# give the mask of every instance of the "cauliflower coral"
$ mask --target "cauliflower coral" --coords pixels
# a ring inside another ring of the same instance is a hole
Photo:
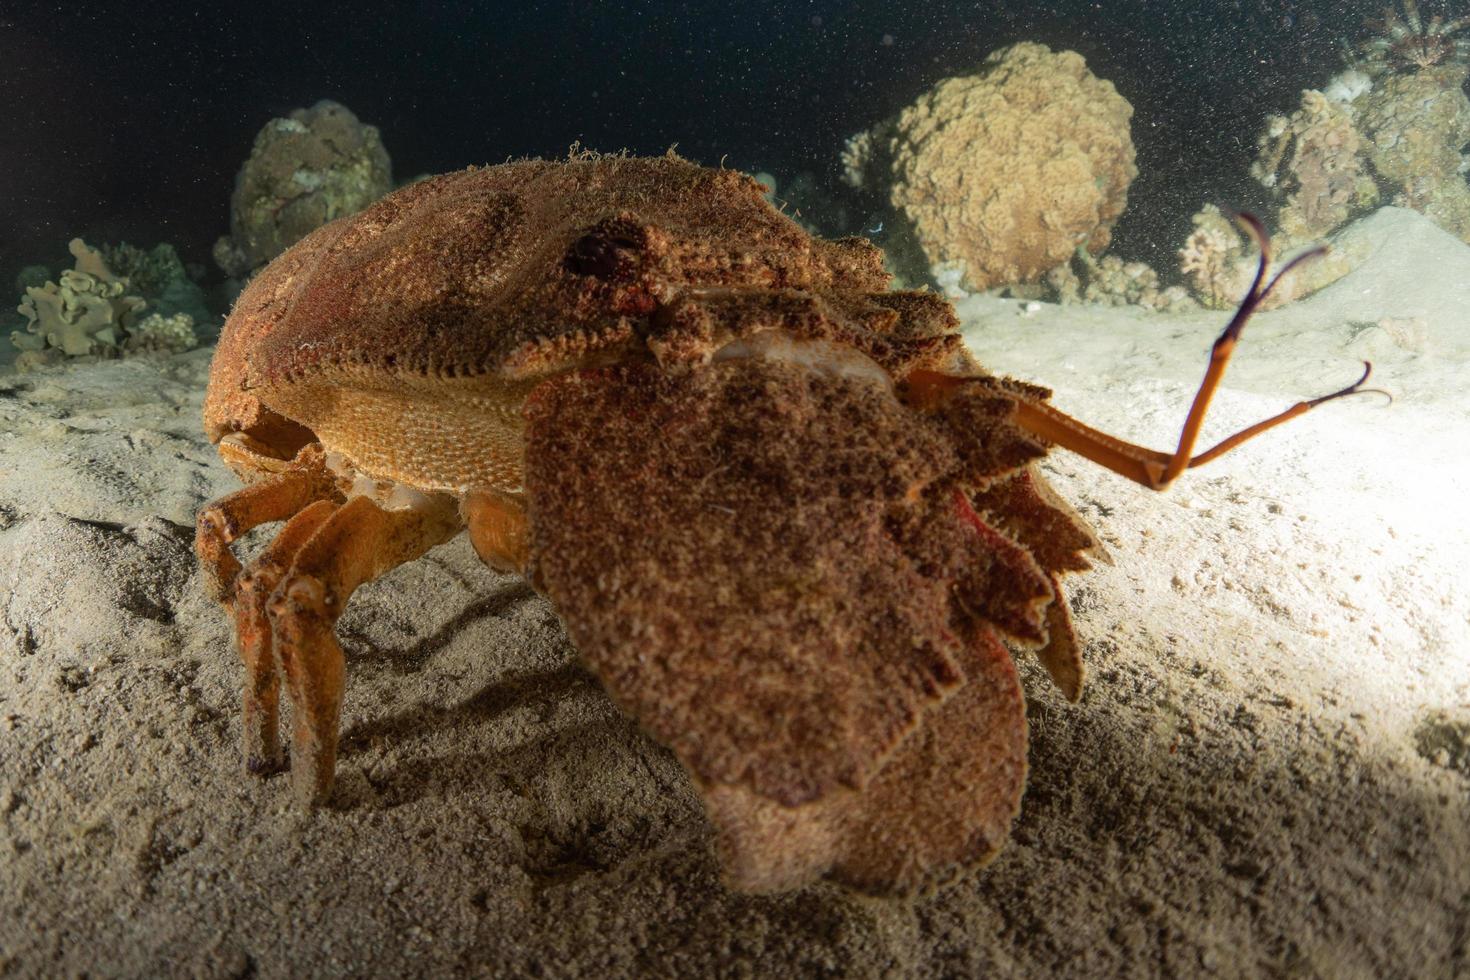
[[[886,186],[892,205],[908,220],[933,271],[954,274],[972,291],[1036,280],[1069,260],[1079,247],[1097,255],[1109,244],[1112,226],[1125,208],[1128,186],[1137,174],[1130,124],[1133,109],[1110,82],[1096,78],[1076,52],[1055,53],[1039,43],[1022,43],[991,53],[977,74],[942,80],[896,117],[850,140],[844,158],[848,181],[855,186]]]

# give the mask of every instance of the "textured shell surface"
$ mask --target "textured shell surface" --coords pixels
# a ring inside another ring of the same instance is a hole
[[[648,159],[588,155],[567,161],[525,161],[441,175],[404,187],[363,211],[320,228],[274,261],[244,290],[220,338],[205,407],[205,426],[214,441],[238,431],[287,450],[313,437],[375,475],[433,489],[455,490],[478,483],[515,484],[513,474],[485,472],[485,449],[499,446],[498,456],[518,455],[519,407],[534,384],[564,370],[650,356],[645,334],[661,317],[710,295],[762,296],[765,303],[836,293],[881,293],[888,284],[877,249],[859,240],[825,241],[813,238],[767,202],[757,182],[738,172],[700,167],[671,155]]]

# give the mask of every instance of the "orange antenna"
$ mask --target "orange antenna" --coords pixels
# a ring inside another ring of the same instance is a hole
[[[1355,383],[1329,394],[1300,402],[1282,412],[1235,433],[1198,455],[1192,454],[1209,407],[1247,322],[1286,275],[1303,263],[1327,253],[1327,247],[1315,247],[1295,257],[1273,278],[1266,280],[1272,253],[1264,227],[1257,217],[1242,213],[1235,218],[1261,251],[1259,264],[1250,289],[1233,316],[1212,347],[1209,364],[1185,421],[1177,447],[1171,454],[1132,444],[1091,427],[1041,401],[1019,400],[1015,419],[1025,429],[1053,443],[1073,451],[1149,488],[1163,490],[1185,470],[1205,464],[1259,435],[1328,402],[1355,394],[1377,393],[1392,398],[1385,390],[1364,388],[1371,374],[1372,363],[1365,361],[1363,374]],[[920,386],[942,388],[950,385],[924,375],[916,380]]]

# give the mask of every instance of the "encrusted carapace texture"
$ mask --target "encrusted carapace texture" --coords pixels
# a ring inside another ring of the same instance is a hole
[[[617,702],[680,758],[705,793],[735,883],[751,888],[786,887],[828,870],[873,890],[910,887],[929,873],[991,853],[1017,810],[1024,773],[1025,725],[1014,669],[992,629],[1040,645],[1055,571],[1078,566],[1091,538],[1035,493],[1026,463],[1043,451],[996,409],[989,429],[955,432],[966,402],[1006,401],[1005,384],[980,377],[938,411],[909,407],[881,380],[814,369],[776,358],[722,360],[678,376],[641,366],[575,372],[542,385],[527,402],[531,579],[554,600],[583,656]],[[976,510],[966,487],[984,483],[995,498],[1022,501],[1004,532]],[[1068,523],[1057,549],[1034,555],[1018,542],[1050,533]],[[931,791],[944,816],[914,804]]]
[[[693,365],[746,332],[775,329],[854,347],[896,375],[919,365],[953,366],[963,355],[952,311],[938,296],[889,292],[880,252],[864,239],[816,240],[763,199],[759,185],[739,172],[702,168],[673,156],[649,159],[589,155],[566,161],[527,161],[433,177],[401,189],[363,211],[315,231],[276,260],[243,292],[221,337],[206,401],[206,428],[214,440],[233,430],[256,434],[287,417],[374,474],[443,490],[485,483],[516,490],[518,460],[503,458],[519,441],[518,406],[534,381],[566,368],[653,358],[671,369]],[[501,443],[475,460],[454,460],[454,445]]]
[[[885,529],[888,512],[954,464],[937,432],[912,432],[899,402],[872,382],[834,379],[793,366],[729,360],[680,379],[637,369],[574,376],[542,388],[529,404],[528,458],[533,579],[573,615],[573,640],[613,695],[705,783],[741,783],[787,806],[803,803],[844,786],[861,787],[923,712],[957,684],[959,638],[950,634],[945,583],[922,576]]]
[[[992,632],[984,629],[958,656],[966,681],[948,700],[928,713],[924,725],[900,745],[864,792],[839,791],[803,807],[783,807],[743,786],[723,785],[709,789],[705,801],[717,830],[717,844],[730,884],[749,892],[790,889],[823,874],[863,891],[879,894],[911,892],[938,884],[963,869],[981,866],[999,851],[1017,814],[1027,771],[1025,705],[1012,658]]]

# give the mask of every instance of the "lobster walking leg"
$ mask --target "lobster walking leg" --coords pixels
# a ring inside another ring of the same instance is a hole
[[[399,565],[413,560],[457,533],[462,526],[453,502],[434,498],[420,506],[389,510],[366,497],[355,497],[334,511],[296,552],[292,565],[281,577],[265,608],[270,622],[275,655],[284,675],[295,716],[291,761],[292,779],[297,796],[307,803],[322,802],[330,792],[334,777],[340,709],[345,675],[344,657],[335,635],[335,625],[354,589]]]

